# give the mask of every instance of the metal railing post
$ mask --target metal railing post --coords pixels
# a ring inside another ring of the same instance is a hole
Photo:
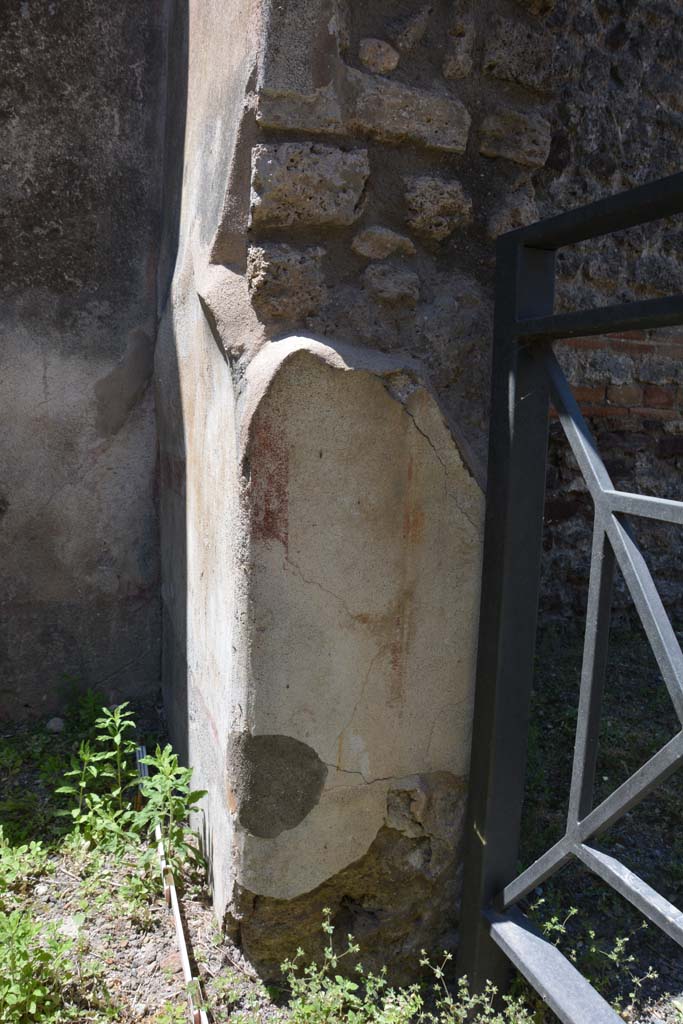
[[[683,765],[683,650],[626,517],[637,516],[683,525],[683,501],[615,490],[592,435],[552,349],[553,339],[683,324],[683,294],[555,315],[553,309],[555,249],[683,211],[683,172],[507,234],[498,240],[497,254],[491,422],[479,640],[458,968],[480,992],[489,980],[504,990],[511,964],[517,968],[564,1024],[620,1024],[618,1015],[562,952],[538,930],[516,905],[571,860],[579,861],[683,947],[683,912],[615,858],[595,845],[600,835]],[[581,688],[566,834],[517,875],[540,575],[549,396],[596,509]],[[602,688],[608,647],[611,586],[617,564],[630,593],[682,728],[610,795],[593,807],[593,784]]]
[[[554,250],[523,248],[516,237],[504,236],[498,241],[497,254],[491,412],[486,515],[475,707],[465,844],[466,849],[458,974],[467,974],[472,990],[481,990],[488,979],[504,987],[510,962],[493,941],[484,912],[516,873],[526,760],[530,692],[532,684],[540,565],[548,424],[548,384],[537,346],[518,343],[515,327],[518,320],[552,314],[554,285]]]

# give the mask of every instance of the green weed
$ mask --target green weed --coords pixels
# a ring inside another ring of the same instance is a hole
[[[13,906],[16,896],[26,894],[31,890],[37,879],[52,869],[48,859],[48,855],[41,843],[33,841],[27,844],[16,846],[11,845],[6,839],[2,825],[0,825],[0,911],[5,912]]]
[[[59,1022],[98,1021],[110,1019],[114,1008],[105,996],[96,971],[82,957],[76,941],[62,936],[54,926],[42,926],[33,922],[18,909],[7,914],[0,911],[0,1020],[9,1024],[55,1024]]]

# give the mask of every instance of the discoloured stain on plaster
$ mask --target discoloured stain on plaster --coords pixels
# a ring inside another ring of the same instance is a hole
[[[321,925],[323,907],[330,907],[339,936],[352,932],[363,946],[363,962],[375,969],[386,963],[391,964],[393,983],[409,977],[422,947],[438,952],[452,943],[452,930],[457,919],[459,880],[460,841],[466,794],[466,781],[442,770],[391,782],[387,791],[385,821],[365,854],[313,890],[290,900],[261,896],[236,885],[226,921],[228,929],[263,976],[277,979],[280,961],[296,952],[290,944],[303,947],[308,957],[321,954]]]
[[[296,827],[318,803],[329,770],[310,746],[290,736],[280,735],[253,735],[247,732],[230,734],[227,752],[228,802],[240,825],[253,835],[265,838],[273,838],[282,832]]]
[[[288,493],[289,455],[281,425],[263,409],[259,409],[254,420],[249,465],[252,535],[257,540],[278,540],[287,550],[288,542]]]

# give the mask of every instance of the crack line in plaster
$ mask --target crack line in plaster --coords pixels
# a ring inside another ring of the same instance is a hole
[[[348,774],[360,777],[365,785],[372,785],[378,783],[390,781],[396,781],[406,777],[405,773],[400,775],[393,775],[385,777],[368,778],[360,771],[341,768],[336,765],[330,763],[324,762],[328,768],[335,770],[340,773],[344,774]],[[345,787],[340,786],[333,787],[327,792],[332,792],[337,789],[347,789],[358,788],[349,786]]]
[[[388,645],[383,643],[372,657],[369,665],[362,682],[359,694],[354,704],[350,717],[339,733],[337,740],[337,749],[340,750],[346,733],[351,727],[360,703],[364,697],[366,689],[370,676],[375,665],[380,656],[386,652]],[[358,772],[364,779],[367,782],[362,772]],[[345,769],[339,769],[341,772]]]
[[[316,587],[339,603],[348,617],[355,621],[356,617],[351,612],[341,596],[333,592],[324,586],[317,580],[306,578],[301,569],[296,563],[291,560],[287,553],[284,560],[285,564],[289,565],[303,582]]]
[[[415,417],[405,405],[401,403],[402,409],[411,420],[417,432],[425,439],[432,450],[443,469],[445,477],[444,482],[444,493],[446,497],[451,499],[456,507],[477,533],[479,532],[479,526],[471,517],[467,510],[463,507],[454,493],[448,490],[447,483],[449,472],[446,463],[430,437],[419,425]]]
[[[442,721],[441,711],[444,709],[439,709],[439,712],[434,717],[430,729],[428,741],[426,747],[426,755],[429,756],[430,751],[437,725]],[[470,701],[470,695],[462,698],[453,704],[448,706],[452,709],[457,708]]]
[[[347,722],[340,731],[337,740],[338,747],[343,741],[345,735],[352,724],[359,706],[364,696],[369,679],[376,662],[387,651],[387,645],[383,644],[372,657],[362,682],[359,693]],[[330,596],[339,603],[348,617],[353,621],[357,621],[357,617],[351,613],[347,605],[341,597],[325,587],[318,581],[306,578],[298,565],[291,560],[288,553],[285,557],[285,563],[290,566],[303,582],[316,587]],[[376,781],[387,781],[382,779],[368,780],[362,773],[340,768],[335,765],[336,769],[341,772],[360,775],[366,784]]]

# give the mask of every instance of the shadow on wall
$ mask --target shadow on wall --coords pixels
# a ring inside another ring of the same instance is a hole
[[[164,173],[161,236],[158,269],[158,296],[157,319],[159,324],[167,307],[179,246],[188,90],[189,0],[172,0],[169,16],[167,43],[167,85],[164,153]],[[160,455],[160,487],[172,491],[177,499],[174,503],[174,547],[169,556],[174,568],[171,581],[166,577],[162,586],[173,586],[176,606],[180,611],[174,628],[162,598],[162,679],[166,680],[164,698],[171,721],[184,724],[184,733],[173,737],[182,759],[187,763],[188,740],[187,725],[188,721],[186,631],[178,628],[178,624],[186,622],[187,600],[187,564],[185,458],[184,436],[181,416],[178,423],[169,425],[177,442],[174,456],[162,451]],[[157,413],[168,408],[181,410],[180,373],[177,344],[168,345],[163,380],[156,379],[156,387],[164,388],[164,402],[157,401]],[[168,668],[171,664],[175,670],[169,684],[167,678]],[[169,327],[173,331],[173,320],[169,317]],[[164,429],[159,422],[160,434]]]

